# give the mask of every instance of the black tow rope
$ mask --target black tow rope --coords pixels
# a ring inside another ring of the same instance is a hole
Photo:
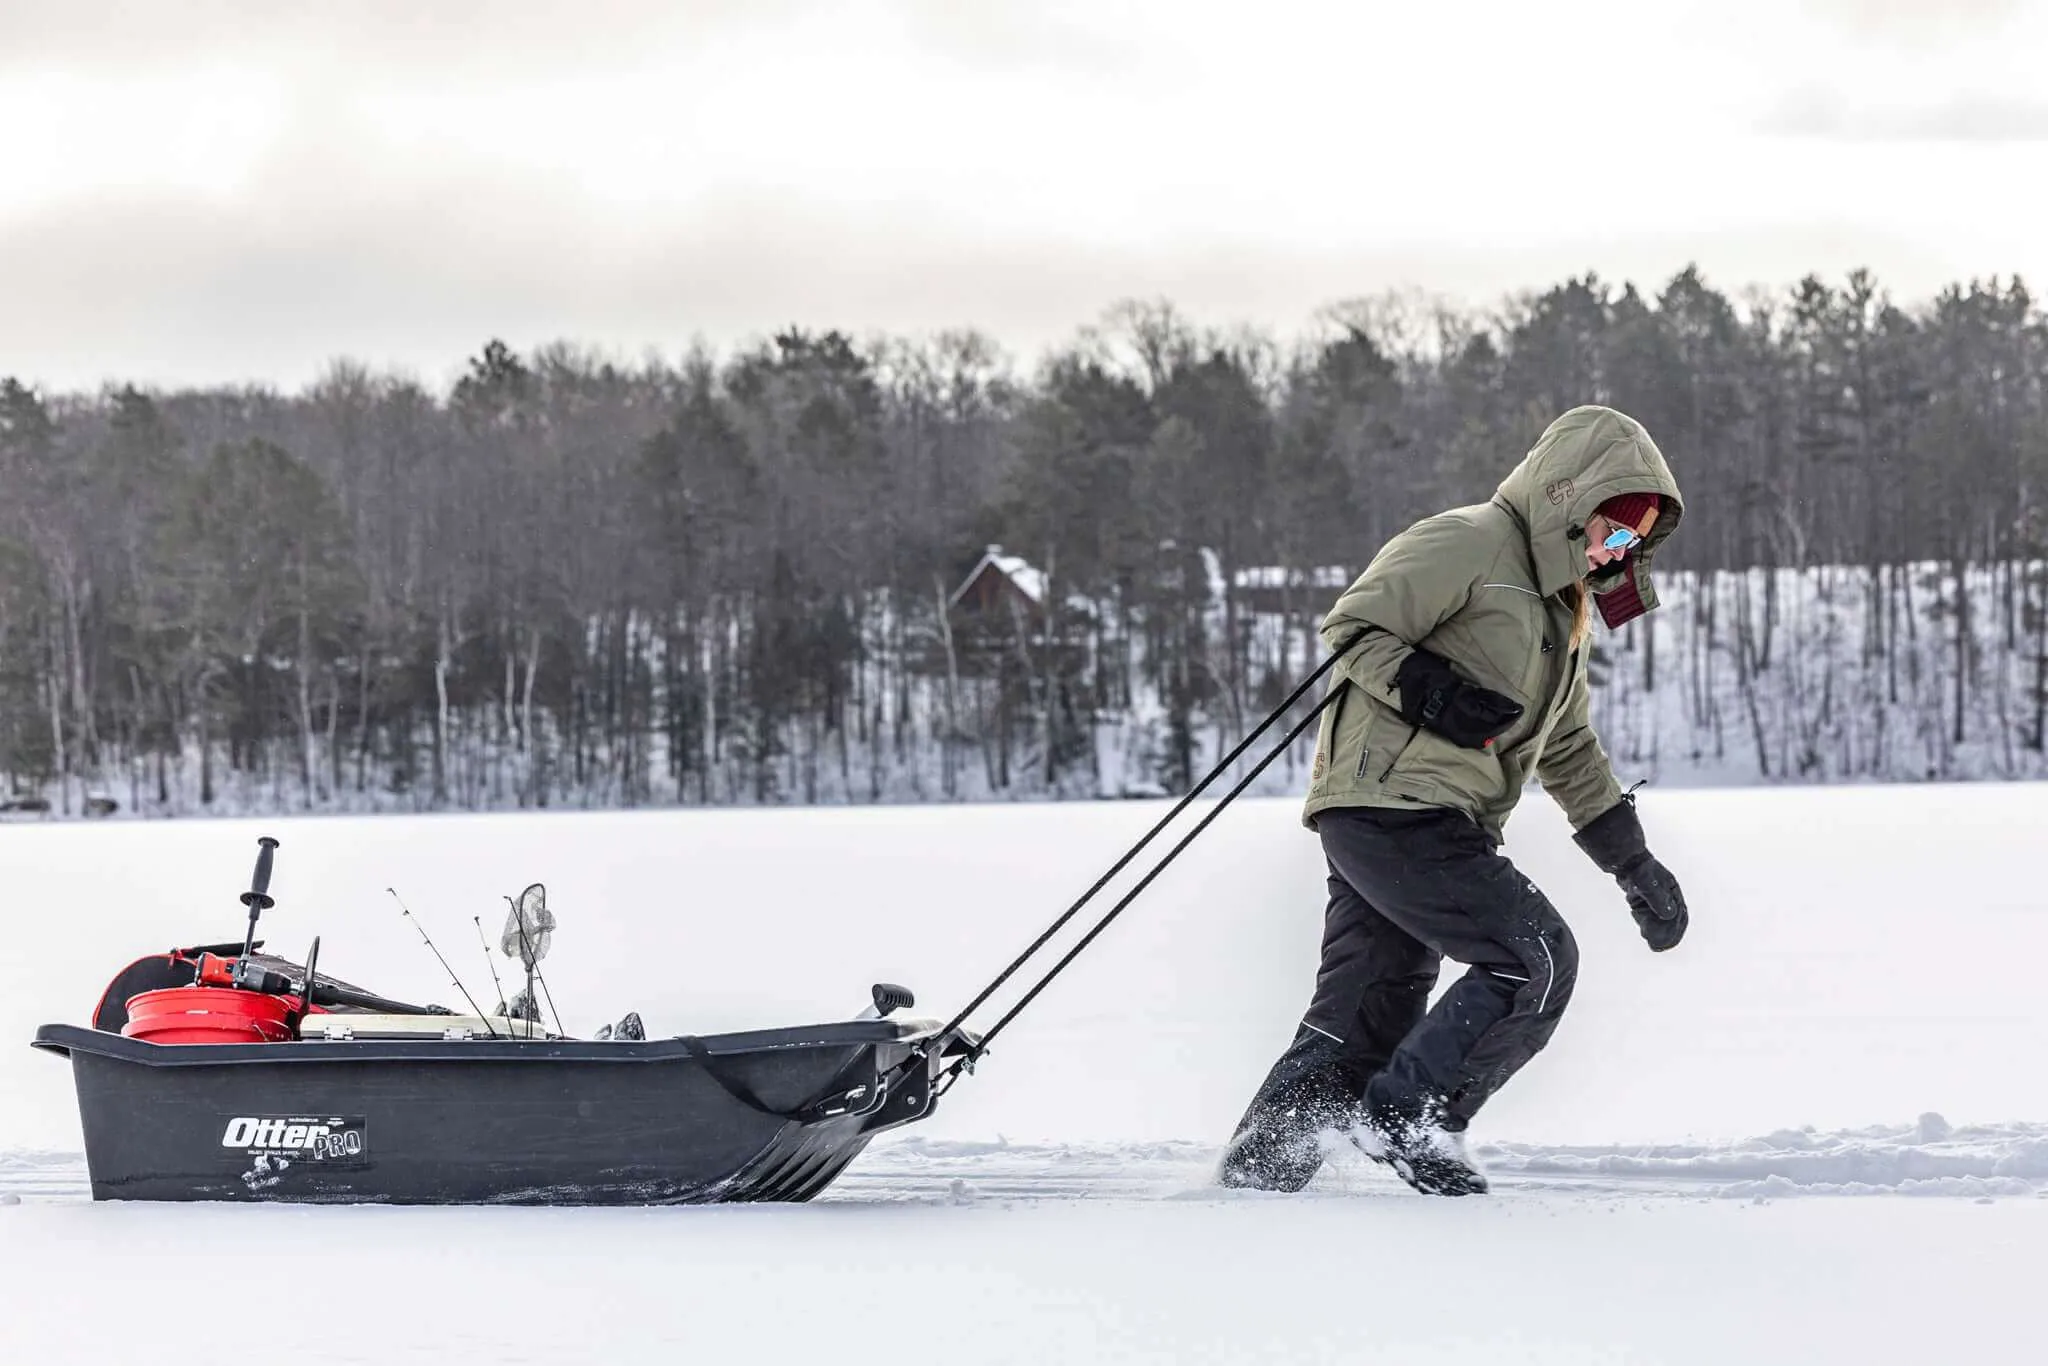
[[[1334,667],[1368,632],[1360,629],[1334,651],[1195,785],[1181,800],[949,1022],[934,1036],[940,1039],[952,1038],[963,1022],[1026,964],[1144,849]],[[1334,688],[1312,707],[1263,758],[1228,791],[1199,823],[1186,835],[984,1034],[954,1055],[956,1059],[942,1075],[938,1094],[943,1094],[963,1071],[971,1072],[994,1038],[1027,1006],[1138,897],[1197,836],[1317,719],[1339,694]]]

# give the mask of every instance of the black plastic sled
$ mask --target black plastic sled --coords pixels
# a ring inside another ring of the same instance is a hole
[[[545,1029],[533,989],[557,923],[537,883],[512,902],[499,948],[526,976],[526,988],[488,1015],[455,980],[473,1013],[393,1001],[318,972],[318,938],[303,965],[257,952],[256,918],[266,907],[274,840],[264,839],[250,893],[248,930],[241,943],[173,950],[139,960],[118,973],[93,1013],[93,1027],[45,1024],[31,1043],[71,1061],[94,1199],[337,1203],[599,1205],[808,1200],[824,1189],[880,1132],[932,1114],[943,1077],[973,1055],[973,1032],[905,1014],[915,1003],[907,989],[878,983],[859,1018],[792,1028],[646,1040],[636,1014],[584,1041]]]
[[[680,1039],[637,1041],[493,1038],[460,1030],[445,1038],[316,1038],[292,1042],[159,1044],[65,1024],[44,1025],[33,1046],[71,1057],[94,1199],[217,1200],[419,1204],[648,1204],[809,1199],[823,1189],[883,1130],[927,1117],[943,1056],[934,1021],[878,1019]]]

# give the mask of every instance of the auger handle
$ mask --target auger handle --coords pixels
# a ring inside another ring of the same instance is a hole
[[[271,878],[274,852],[280,842],[269,836],[259,837],[260,850],[253,875],[251,889],[241,895],[240,902],[249,908],[248,926],[242,951],[243,957],[252,952],[258,919],[261,911],[275,905],[274,900],[267,891]]]

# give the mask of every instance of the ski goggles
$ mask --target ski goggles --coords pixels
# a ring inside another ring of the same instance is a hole
[[[1631,528],[1616,524],[1599,544],[1607,550],[1625,552],[1641,542],[1642,536]]]

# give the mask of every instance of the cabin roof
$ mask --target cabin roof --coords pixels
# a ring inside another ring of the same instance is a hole
[[[946,602],[949,608],[956,606],[986,570],[993,567],[1006,578],[1035,605],[1043,606],[1046,592],[1046,575],[1021,557],[1004,553],[1000,545],[990,545]]]

